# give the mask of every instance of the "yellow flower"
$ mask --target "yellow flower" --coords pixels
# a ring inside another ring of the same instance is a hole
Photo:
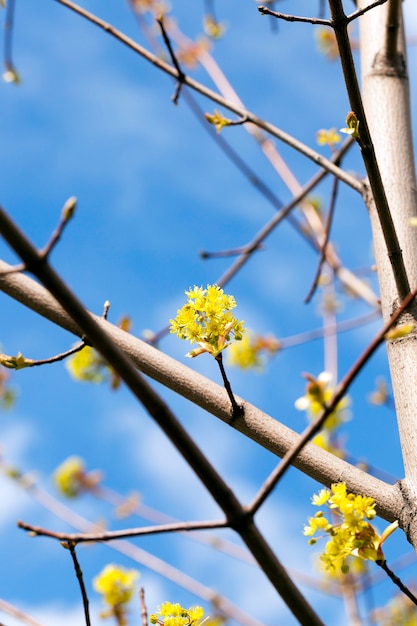
[[[306,394],[296,400],[295,407],[299,410],[305,410],[312,421],[319,416],[328,402],[330,401],[333,395],[333,389],[329,385],[331,378],[331,374],[327,372],[323,372],[316,378],[309,374],[303,374],[307,381]],[[327,419],[324,426],[328,431],[333,431],[349,418],[346,410],[349,404],[349,398],[343,398],[337,405],[334,410]]]
[[[206,620],[202,620],[204,613],[203,609],[199,606],[194,606],[187,609],[183,608],[179,603],[175,603],[165,602],[158,608],[156,613],[150,615],[150,622],[153,624],[158,624],[161,626],[201,626]]]
[[[330,60],[335,60],[339,55],[338,47],[336,38],[333,30],[328,28],[322,27],[318,27],[315,31],[316,40],[320,52],[321,52]]]
[[[355,139],[359,139],[359,121],[357,118],[355,113],[351,111],[347,114],[346,121],[347,127],[340,129],[340,132],[351,135]]]
[[[106,367],[105,363],[98,353],[91,346],[86,346],[67,359],[66,366],[69,372],[76,380],[96,383],[100,383],[104,381],[105,377],[102,369]]]
[[[217,285],[208,285],[206,289],[196,286],[191,290],[185,292],[188,298],[187,303],[178,311],[175,319],[170,320],[170,333],[178,335],[179,338],[188,340],[192,343],[197,343],[200,347],[187,353],[187,357],[194,357],[207,351],[215,357],[230,344],[231,336],[236,340],[241,340],[244,332],[244,322],[237,320],[230,311],[236,306],[235,297],[226,295]]]
[[[93,581],[94,588],[98,593],[102,594],[104,602],[111,607],[114,607],[128,603],[132,597],[135,590],[135,583],[140,574],[135,570],[127,570],[118,565],[108,564]]]
[[[340,142],[342,137],[337,133],[336,128],[327,129],[322,129],[316,132],[316,140],[319,145],[329,145],[331,148],[335,144]]]
[[[206,120],[211,124],[215,126],[217,133],[220,133],[223,128],[231,124],[231,120],[225,117],[224,117],[222,113],[215,109],[213,114],[206,113],[205,116]]]
[[[247,332],[239,343],[232,344],[228,353],[228,361],[230,365],[239,367],[242,369],[247,369],[252,368],[261,369],[264,363],[263,355],[271,356],[277,352],[280,348],[280,342],[274,337],[263,337],[250,332]]]
[[[380,561],[384,560],[384,555],[381,547],[386,538],[399,526],[396,521],[388,527],[381,536],[377,534],[376,530],[368,520],[372,520],[376,516],[374,500],[369,497],[348,493],[345,483],[332,484],[331,490],[322,489],[318,495],[313,496],[312,503],[317,506],[325,504],[332,514],[337,523],[330,523],[320,510],[315,516],[309,519],[309,523],[304,528],[304,536],[312,537],[317,531],[325,531],[330,537],[320,558],[326,570],[345,573],[349,570],[346,560],[351,555],[367,560]],[[310,539],[309,543],[314,544],[316,539]]]
[[[61,494],[67,497],[76,497],[83,491],[93,490],[100,482],[102,478],[100,471],[86,472],[85,463],[80,457],[72,456],[67,459],[58,467],[54,473],[54,481],[57,488]]]
[[[207,35],[213,39],[220,39],[223,35],[225,31],[225,25],[221,23],[216,21],[212,15],[208,14],[204,18],[204,23],[203,21],[204,30]]]

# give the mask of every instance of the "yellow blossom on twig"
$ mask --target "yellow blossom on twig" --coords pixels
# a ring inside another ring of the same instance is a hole
[[[187,340],[200,346],[185,355],[189,357],[194,357],[206,352],[215,357],[221,353],[230,343],[232,336],[237,340],[241,340],[244,332],[244,322],[234,317],[231,311],[236,305],[234,297],[225,294],[223,290],[216,285],[207,285],[207,290],[197,286],[185,292],[188,298],[187,302],[182,308],[178,310],[176,318],[170,320],[170,332],[177,335],[180,339]]]
[[[333,29],[328,28],[324,27],[318,27],[315,31],[315,35],[319,51],[325,55],[329,60],[334,61],[339,55],[338,47],[336,38]]]
[[[87,345],[66,360],[66,366],[71,376],[77,380],[87,382],[100,383],[104,381],[105,377],[103,370],[106,366],[105,362],[96,351],[90,346]]]
[[[93,581],[94,589],[103,596],[103,600],[109,609],[101,614],[102,617],[115,617],[119,626],[124,626],[127,624],[126,615],[126,605],[131,599],[135,590],[135,583],[140,574],[135,570],[127,570],[118,565],[108,564]]]
[[[215,20],[213,16],[208,13],[204,18],[203,24],[205,33],[212,39],[220,39],[223,35],[226,29],[224,24]]]
[[[333,395],[333,389],[329,384],[331,381],[331,374],[327,372],[323,372],[316,378],[309,374],[303,374],[307,381],[306,391],[305,395],[297,399],[294,406],[299,410],[303,410],[307,412],[309,418],[313,420],[319,416]],[[324,426],[328,430],[334,430],[349,418],[348,414],[346,410],[349,405],[349,399],[345,397],[336,406],[334,410],[327,419]]]
[[[15,356],[11,356],[1,353],[0,356],[0,364],[9,369],[15,369],[17,370],[33,366],[34,362],[32,359],[25,358],[20,352]]]
[[[330,538],[320,558],[326,570],[347,573],[349,568],[346,562],[347,557],[351,555],[358,556],[366,560],[385,561],[381,545],[386,539],[398,526],[398,522],[393,522],[380,537],[375,529],[368,520],[373,520],[376,514],[374,498],[348,493],[345,483],[338,483],[331,486],[331,490],[323,489],[311,499],[314,506],[320,506],[325,505],[332,515],[332,521],[325,517],[323,511],[318,511],[314,517],[309,518],[309,523],[304,528],[304,535],[312,538],[309,542],[312,546],[317,540],[312,536],[319,532],[328,534]]]
[[[200,606],[194,606],[187,609],[183,608],[179,603],[175,603],[165,602],[158,608],[156,613],[150,615],[150,623],[162,626],[201,626],[207,620],[203,620],[204,612]]]
[[[231,120],[225,117],[224,117],[222,113],[215,109],[213,114],[206,113],[205,116],[206,120],[211,124],[215,126],[217,133],[220,133],[223,128],[232,124]]]
[[[242,369],[247,369],[254,368],[260,370],[264,364],[265,356],[270,357],[274,355],[280,348],[280,344],[279,340],[272,336],[263,337],[251,332],[247,332],[240,342],[232,344],[228,352],[228,364],[239,367]]]
[[[98,471],[86,472],[85,461],[79,457],[73,456],[66,459],[55,471],[53,476],[55,484],[60,493],[67,497],[76,497],[83,491],[88,491],[94,489],[102,481],[102,474]]]
[[[317,131],[316,136],[316,140],[319,145],[328,145],[332,147],[337,143],[341,142],[341,136],[337,133],[336,128],[332,128],[330,129],[321,129]]]
[[[340,128],[340,132],[351,135],[355,139],[359,139],[360,135],[359,134],[359,121],[357,118],[355,113],[351,111],[347,114],[346,121],[347,126],[344,128]]]

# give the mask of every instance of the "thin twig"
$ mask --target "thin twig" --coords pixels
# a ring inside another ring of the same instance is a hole
[[[395,311],[390,319],[377,334],[372,341],[360,356],[339,384],[330,400],[318,418],[308,426],[300,436],[299,440],[283,457],[281,461],[276,468],[270,475],[256,496],[248,507],[248,511],[254,514],[258,511],[261,506],[291,465],[295,458],[305,445],[322,427],[325,421],[334,410],[338,404],[346,394],[352,383],[377,349],[385,340],[385,335],[397,322],[401,316],[417,295],[417,288],[402,300],[400,307]]]
[[[348,16],[347,15],[347,19],[349,23],[354,20],[361,16],[367,12],[375,8],[375,7],[386,3],[389,0],[376,0],[375,2],[362,9],[356,11]]]
[[[265,15],[269,15],[276,18],[291,22],[299,22],[308,23],[316,25],[330,26],[331,24],[329,20],[320,18],[301,17],[282,13],[274,11],[264,6],[258,6],[258,10],[261,14]]]
[[[224,385],[232,405],[232,421],[239,416],[243,415],[244,411],[244,407],[237,404],[236,400],[232,391],[231,386],[226,374],[223,362],[222,353],[221,351],[215,358],[219,366],[221,373]]]
[[[84,583],[82,571],[76,554],[75,546],[73,542],[69,541],[62,546],[69,550],[72,558],[74,567],[79,584],[83,602],[84,611],[86,626],[91,626],[89,611],[89,602],[88,597]]]
[[[36,536],[46,536],[61,541],[66,541],[73,544],[92,542],[106,542],[131,537],[160,534],[174,532],[184,532],[200,530],[224,528],[228,526],[227,521],[221,520],[220,521],[198,522],[181,522],[170,524],[163,524],[155,526],[132,528],[116,531],[105,531],[82,533],[68,533],[52,531],[42,527],[18,521],[17,526],[22,529]]]
[[[417,597],[404,585],[400,579],[388,566],[385,560],[379,560],[375,562],[386,572],[389,577],[398,588],[417,606]]]
[[[157,20],[158,24],[159,24],[164,42],[167,48],[173,64],[178,74],[178,79],[177,84],[174,95],[172,97],[173,103],[177,105],[181,90],[181,88],[185,81],[186,76],[182,70],[177,59],[172,47],[169,37],[165,28],[163,16],[160,16]]]
[[[335,208],[338,185],[338,179],[334,178],[332,188],[330,204],[325,227],[325,234],[324,241],[321,247],[318,267],[310,289],[304,301],[306,304],[309,303],[317,288],[321,274],[326,258],[326,251],[329,240],[331,227]]]

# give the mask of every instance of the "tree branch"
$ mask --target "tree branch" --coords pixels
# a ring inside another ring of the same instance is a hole
[[[143,373],[194,403],[226,423],[230,423],[230,402],[224,388],[160,351],[98,316],[92,316],[95,320],[120,348]],[[369,475],[361,470],[310,443],[299,453],[293,465],[325,486],[330,486],[333,482],[344,481],[351,492],[366,493],[376,501],[379,515],[390,522],[396,520],[402,505],[402,497],[397,487],[392,486]],[[79,337],[83,336],[83,331],[71,319],[46,289],[33,280],[23,275],[0,275],[0,289],[32,310]],[[278,419],[269,416],[241,398],[237,397],[238,404],[243,403],[245,408],[244,418],[240,417],[233,422],[233,427],[276,455],[282,457],[299,440],[299,435],[279,422]],[[0,261],[0,271],[10,266]]]

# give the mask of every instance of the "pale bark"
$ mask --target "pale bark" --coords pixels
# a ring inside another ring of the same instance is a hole
[[[409,218],[417,215],[417,190],[412,140],[409,87],[401,8],[401,2],[390,2],[368,12],[360,18],[360,36],[362,87],[364,106],[387,198],[401,249],[411,289],[417,285],[417,228],[410,226]],[[412,523],[413,513],[417,499],[417,333],[413,332],[405,338],[389,342],[388,355],[404,464],[405,478],[403,484],[406,505],[403,511],[401,522],[412,544],[417,548],[417,531]],[[373,232],[374,246],[384,320],[388,319],[398,304],[398,296],[389,259],[374,205],[370,197],[368,204]],[[402,321],[416,320],[416,306]],[[387,46],[387,17],[390,13],[390,36]],[[369,0],[359,0],[358,9],[370,4]],[[392,15],[398,10],[398,28]],[[396,32],[398,36],[397,44],[393,46]]]

